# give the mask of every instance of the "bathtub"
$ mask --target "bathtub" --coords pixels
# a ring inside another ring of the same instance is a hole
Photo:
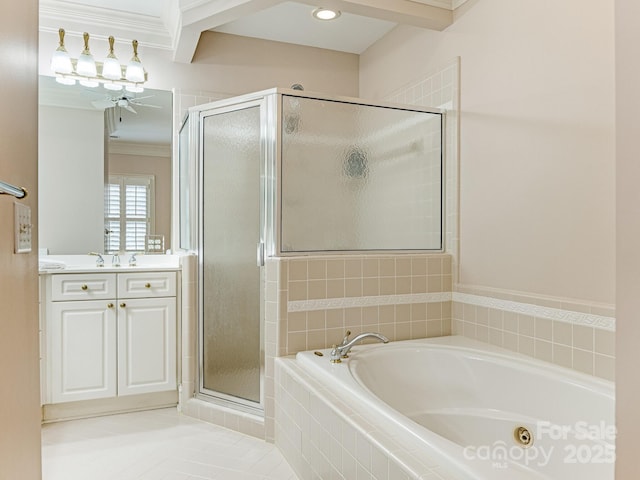
[[[351,350],[350,357],[339,364],[329,363],[329,350],[299,352],[295,361],[302,371],[323,384],[357,415],[367,417],[372,425],[382,425],[386,433],[377,438],[393,438],[396,445],[405,444],[427,459],[424,463],[436,465],[443,478],[481,480],[549,479],[614,480],[614,388],[612,383],[462,337],[450,336],[436,338],[357,346]]]

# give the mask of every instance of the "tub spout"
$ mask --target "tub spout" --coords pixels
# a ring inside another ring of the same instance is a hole
[[[370,332],[365,332],[356,336],[348,342],[345,342],[346,338],[344,339],[342,344],[338,346],[333,345],[330,355],[331,363],[341,363],[341,358],[347,358],[348,353],[353,346],[358,342],[364,339],[369,338],[374,338],[383,343],[387,343],[390,341],[385,336],[378,333]]]

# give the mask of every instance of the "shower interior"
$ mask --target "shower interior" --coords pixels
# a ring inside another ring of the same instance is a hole
[[[180,133],[180,247],[198,252],[198,341],[199,355],[196,397],[260,415],[264,402],[264,294],[266,257],[330,254],[443,251],[443,142],[444,114],[441,110],[390,104],[283,89],[272,89],[190,108]]]

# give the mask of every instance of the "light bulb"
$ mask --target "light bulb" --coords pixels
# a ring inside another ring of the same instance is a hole
[[[134,55],[127,66],[126,73],[126,79],[131,82],[137,83],[141,83],[145,81],[145,76],[144,69],[140,60],[138,57],[137,50],[138,43],[136,39],[132,41]]]
[[[99,86],[99,82],[91,79],[89,78],[80,78],[79,81],[80,85],[90,88],[95,88]]]
[[[142,85],[134,84],[130,84],[125,87],[126,91],[133,93],[141,93],[144,91],[144,87],[140,86]]]
[[[64,41],[65,29],[59,29],[59,46],[54,52],[51,59],[51,68],[54,73],[58,73],[67,74],[72,73],[73,68],[70,56],[64,45]]]
[[[64,85],[75,85],[76,81],[74,78],[66,77],[65,77],[61,75],[57,75],[56,78],[56,82],[61,84]]]
[[[104,88],[108,90],[117,91],[122,90],[123,86],[121,84],[117,84],[112,82],[107,82],[103,84]]]
[[[110,47],[109,52],[103,64],[102,71],[102,76],[107,79],[112,80],[119,80],[122,75],[122,68],[118,60],[115,55],[113,46],[115,41],[113,36],[110,36],[108,40],[109,40],[109,45]]]
[[[76,72],[80,75],[88,77],[96,77],[97,73],[96,65],[92,55],[91,54],[89,48],[89,35],[86,31],[83,35],[84,41],[84,49],[80,55],[77,63]]]

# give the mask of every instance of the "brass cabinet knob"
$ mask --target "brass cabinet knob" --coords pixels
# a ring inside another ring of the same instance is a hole
[[[126,303],[122,302],[124,303],[120,303],[120,307],[123,308],[127,307],[126,306]]]
[[[84,291],[88,290],[88,286],[85,284],[84,283],[81,287],[82,290]]]
[[[151,284],[150,283],[146,283],[145,286],[145,288],[151,288]]]
[[[107,308],[111,308],[110,309],[114,307],[114,304],[112,303],[108,303],[107,306]]]

